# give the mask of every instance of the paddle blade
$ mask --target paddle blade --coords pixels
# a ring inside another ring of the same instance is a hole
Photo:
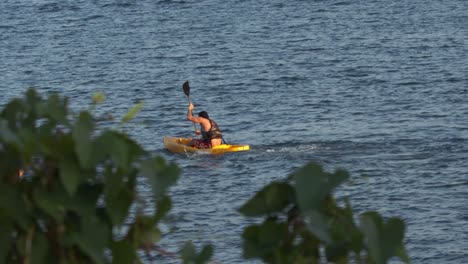
[[[187,80],[183,85],[183,90],[186,96],[189,97],[190,95],[190,88],[189,83]]]

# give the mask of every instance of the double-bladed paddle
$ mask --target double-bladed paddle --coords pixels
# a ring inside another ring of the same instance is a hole
[[[183,89],[184,93],[187,97],[189,104],[191,104],[190,97],[190,89],[189,82],[187,81],[183,83]],[[196,125],[194,122],[193,124],[195,132],[196,132],[197,128],[196,130]],[[191,111],[192,116],[193,115],[193,111]]]

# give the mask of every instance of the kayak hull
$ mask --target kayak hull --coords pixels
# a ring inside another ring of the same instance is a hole
[[[204,153],[216,155],[232,152],[238,152],[251,150],[249,145],[240,145],[222,144],[209,149],[199,149],[188,145],[192,139],[186,138],[182,138],[166,136],[163,140],[164,145],[169,152],[176,153]]]

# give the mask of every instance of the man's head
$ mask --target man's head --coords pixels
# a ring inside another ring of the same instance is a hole
[[[209,119],[208,113],[206,111],[202,111],[198,113],[198,116],[201,117],[208,119]]]

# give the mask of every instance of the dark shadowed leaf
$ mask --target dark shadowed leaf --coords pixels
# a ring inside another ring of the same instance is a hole
[[[172,202],[169,196],[166,195],[161,198],[157,200],[156,204],[156,208],[155,221],[158,222],[169,212],[172,206]]]
[[[93,120],[91,115],[87,112],[80,112],[78,119],[72,130],[72,134],[75,145],[75,151],[82,167],[87,169],[95,166],[93,165],[92,158],[93,146],[91,138],[93,132],[94,126]]]
[[[409,264],[411,263],[411,260],[404,246],[402,245],[398,247],[395,255],[401,259],[404,263]]]
[[[1,113],[1,117],[6,120],[7,120],[9,128],[15,130],[18,126],[18,113],[21,113],[25,111],[23,102],[19,99],[13,99],[6,105]]]
[[[157,244],[160,240],[162,236],[162,234],[159,228],[153,225],[152,227],[144,231],[144,244],[147,245],[152,245]]]
[[[68,199],[65,192],[61,192],[57,191],[53,192],[48,192],[44,190],[38,189],[33,193],[34,200],[39,208],[41,209],[48,215],[55,219],[58,223],[62,223],[64,218],[66,209],[65,210],[64,202],[66,203]]]
[[[81,219],[81,232],[73,234],[73,238],[75,242],[79,247],[84,252],[92,259],[94,263],[105,263],[104,258],[104,250],[107,246],[108,239],[110,234],[107,226],[95,217],[89,216]]]
[[[0,180],[0,192],[1,196],[0,203],[0,216],[4,215],[11,219],[23,228],[27,228],[28,224],[28,206],[24,200],[24,196],[19,192],[21,191],[17,186],[13,186],[5,184]]]
[[[112,220],[113,224],[118,226],[123,224],[128,214],[130,206],[131,206],[134,198],[134,193],[130,190],[124,189],[126,188],[121,188],[120,191],[114,194],[108,194],[105,196],[106,206],[106,210],[108,211],[109,215]]]
[[[211,259],[213,255],[213,251],[214,251],[212,246],[211,245],[208,245],[204,246],[197,258],[197,263],[203,264],[204,263],[208,263],[210,259]]]
[[[183,247],[181,251],[181,256],[184,264],[187,263],[193,263],[193,261],[196,257],[197,253],[196,254],[196,249],[192,242],[190,241],[183,246]]]
[[[102,159],[109,157],[116,162],[117,166],[121,169],[127,169],[129,162],[129,151],[127,146],[120,138],[116,132],[110,131],[106,131],[96,139],[95,155],[95,159],[98,161],[104,160]]]
[[[3,180],[10,178],[14,175],[17,175],[18,171],[21,166],[21,153],[19,149],[12,145],[8,144],[4,144],[0,143],[0,172],[1,170],[0,179],[0,185],[3,184]],[[8,188],[8,186],[5,182],[5,188]]]
[[[80,168],[76,162],[70,158],[66,159],[64,159],[60,161],[59,167],[60,169],[60,178],[67,192],[72,196],[74,195],[77,189],[83,178],[81,174]]]
[[[327,245],[325,249],[326,258],[328,262],[326,263],[347,264],[349,263],[348,255],[349,249],[347,244],[346,241],[339,241],[341,242],[336,242],[330,245]]]
[[[4,217],[1,213],[1,208],[0,210],[0,246],[0,263],[7,263],[6,260],[9,250],[10,250],[11,240],[13,236],[13,223],[4,218]]]
[[[21,144],[16,134],[8,127],[8,123],[6,120],[0,119],[0,141],[17,145]]]
[[[118,170],[113,169],[111,166],[107,166],[104,173],[105,181],[105,199],[107,207],[106,208],[112,220],[115,225],[122,225],[124,221],[128,214],[128,211],[134,199],[135,195],[135,191],[134,186],[124,181],[125,176],[130,174],[124,174],[124,172],[118,169]],[[133,172],[136,173],[136,170]]]
[[[258,257],[262,258],[266,256],[271,255],[277,250],[281,243],[283,236],[286,232],[287,228],[286,224],[282,223],[278,223],[273,219],[266,219],[262,224],[258,225],[253,225],[248,227],[244,229],[242,236],[243,240],[243,254],[246,259],[249,259]]]
[[[398,250],[402,247],[403,243],[405,228],[405,224],[401,219],[395,218],[389,218],[384,226],[383,235],[383,249],[384,255],[387,260],[394,256],[398,256],[397,255]]]
[[[102,184],[98,183],[87,182],[87,183],[80,185],[76,193],[67,203],[67,207],[71,210],[73,210],[84,217],[86,217],[89,215],[94,215],[96,212],[96,207],[98,199],[102,192],[103,187]]]
[[[165,195],[167,189],[176,182],[180,173],[180,169],[174,164],[167,164],[163,158],[159,157],[154,158],[150,159],[143,162],[141,164],[140,170],[143,176],[147,177],[152,187],[153,193],[157,200],[161,198]]]
[[[294,173],[292,175],[296,192],[297,201],[302,212],[310,210],[318,209],[323,200],[339,185],[349,177],[348,173],[342,170],[339,170],[332,174],[324,172],[321,166],[313,162],[311,162]]]
[[[162,234],[160,230],[156,225],[154,217],[139,214],[136,218],[133,223],[130,227],[128,232],[126,236],[127,239],[131,239],[138,247],[144,248],[148,248],[157,243],[161,238]]]
[[[124,170],[128,170],[132,162],[146,152],[134,141],[129,138],[125,135],[114,131],[107,131],[97,137],[95,141],[95,145],[93,155],[93,162],[100,162],[110,157],[117,165],[119,169]]]
[[[19,136],[20,140],[21,143],[16,146],[20,146],[20,148],[22,152],[22,156],[25,157],[29,157],[33,156],[37,153],[38,145],[38,139],[37,134],[36,134],[30,129],[24,128],[22,128],[17,131],[17,136]]]
[[[62,124],[68,124],[67,116],[68,114],[68,102],[67,98],[62,98],[58,95],[53,94],[48,97],[47,104],[47,106],[49,110],[48,113],[51,118],[53,118]]]
[[[30,109],[31,107],[31,111],[37,112],[37,108],[36,110],[37,105],[41,103],[42,101],[42,97],[37,93],[35,89],[31,88],[30,88],[26,91],[25,96],[25,100],[26,104]]]
[[[198,254],[195,247],[191,241],[188,241],[184,246],[181,251],[181,257],[184,264],[203,264],[208,263],[211,258],[213,254],[213,249],[211,245],[204,246],[202,250]]]
[[[396,218],[391,218],[385,223],[382,217],[377,212],[368,212],[361,215],[360,227],[367,240],[370,254],[377,263],[386,263],[389,259],[402,253],[405,226],[403,220]],[[402,260],[405,260],[407,256],[401,254]]]
[[[282,182],[273,182],[266,186],[258,192],[238,210],[246,216],[260,216],[267,215],[280,212],[286,207],[290,204],[291,198],[294,194],[294,190],[288,183]]]
[[[377,264],[384,263],[384,258],[383,253],[381,249],[382,248],[381,241],[381,235],[380,233],[383,225],[383,221],[381,217],[376,213],[372,212],[368,212],[361,215],[360,220],[360,227],[366,238],[368,246],[369,253],[372,258]]]
[[[115,264],[124,264],[135,263],[135,259],[137,258],[136,251],[136,250],[130,242],[124,240],[122,241],[114,242],[112,246],[112,263]]]
[[[305,222],[307,229],[319,239],[324,242],[329,243],[333,242],[332,241],[329,232],[329,224],[328,224],[330,220],[329,217],[315,210],[310,210],[303,214]]]
[[[31,249],[31,259],[30,263],[33,264],[43,264],[48,262],[45,260],[47,253],[48,248],[49,248],[47,239],[45,237],[42,233],[38,232],[34,232],[34,234]]]

